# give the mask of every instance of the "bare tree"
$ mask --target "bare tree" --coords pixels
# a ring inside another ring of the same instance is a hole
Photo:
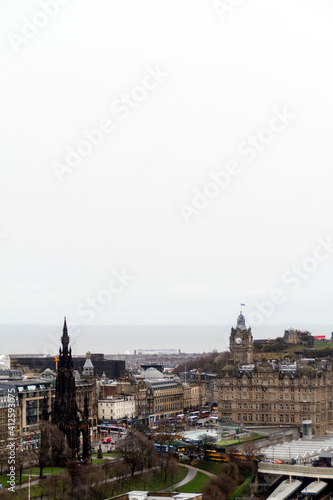
[[[72,495],[74,494],[74,491],[78,489],[82,481],[81,480],[81,471],[80,467],[78,463],[75,459],[70,459],[67,463],[67,470],[69,475]]]
[[[124,480],[126,477],[127,472],[127,468],[123,461],[122,460],[118,460],[114,465],[114,477],[118,478],[117,479],[116,483],[121,485],[120,486],[122,487]]]
[[[233,461],[229,461],[231,462],[226,462],[221,464],[220,469],[221,473],[226,476],[229,477],[237,483],[239,483],[240,479],[240,473],[239,468],[237,463]]]
[[[242,443],[242,447],[244,454],[248,456],[250,458],[254,458],[256,450],[257,450],[257,446],[255,442],[256,441],[249,441]]]
[[[53,499],[57,498],[57,492],[58,478],[55,476],[51,476],[48,476],[45,482],[45,486],[47,490],[47,497],[50,499],[55,498]]]
[[[146,436],[135,430],[133,430],[127,435],[126,439],[118,443],[118,451],[123,461],[129,468],[133,477],[136,471],[143,471],[143,469],[152,467],[155,454],[155,449],[154,445]]]
[[[13,493],[6,488],[2,488],[1,491],[1,499],[4,500],[12,500],[17,498],[17,492]]]
[[[203,433],[205,434],[201,434],[198,438],[199,442],[199,447],[201,450],[204,456],[204,460],[207,460],[208,454],[208,450],[216,449],[215,448],[217,438],[207,433]]]
[[[70,486],[70,477],[68,472],[67,471],[63,471],[58,477],[58,481],[60,486],[62,497],[62,499],[65,499],[65,495],[68,490],[69,490]]]
[[[16,474],[18,471],[19,475],[19,484],[23,483],[22,482],[23,464],[23,455],[21,450],[19,451],[17,451],[16,458]]]
[[[95,496],[95,498],[106,498],[108,492],[104,491],[103,492],[104,484],[102,481],[103,477],[101,469],[99,467],[95,467],[91,469],[90,469],[85,472],[85,478],[86,484],[90,492],[94,492]]]
[[[203,493],[203,500],[227,500],[227,495],[223,492],[222,492],[218,486],[210,481],[204,486]]]
[[[42,421],[40,425],[40,434],[38,437],[38,444],[37,448],[33,450],[38,462],[38,464],[40,471],[40,478],[42,477],[43,469],[48,466],[58,464],[60,460],[64,466],[67,461],[70,453],[65,441],[63,433],[59,430],[57,426],[48,421]]]
[[[0,455],[0,473],[2,476],[3,472],[3,467],[6,462],[7,464],[7,460],[8,460],[6,455],[2,453]]]
[[[175,463],[173,449],[172,451],[173,444],[176,439],[176,434],[175,430],[170,423],[165,421],[161,421],[158,426],[154,438],[157,443],[160,444],[160,452],[159,463],[162,477],[165,483],[170,474],[173,474],[175,467]]]
[[[51,426],[53,425],[46,421],[41,423],[40,428],[40,439],[36,449],[34,451],[37,457],[40,472],[39,475],[41,479],[42,477],[44,467],[50,465],[51,461]]]
[[[111,477],[112,474],[113,464],[110,460],[106,459],[105,460],[102,464],[101,467],[102,474],[104,478],[104,482],[106,485],[107,480]]]
[[[205,485],[204,489],[203,500],[226,500],[233,492],[238,483],[233,479],[227,475],[224,475],[220,477],[214,477]]]

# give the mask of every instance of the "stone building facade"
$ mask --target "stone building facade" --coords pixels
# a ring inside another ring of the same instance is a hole
[[[179,414],[183,412],[185,408],[190,409],[197,409],[206,402],[205,389],[206,383],[201,383],[200,379],[189,383],[183,383],[179,377],[168,377],[155,368],[151,367],[141,373],[126,380],[119,380],[116,385],[118,394],[134,396],[135,405],[135,415],[138,421],[147,424],[152,424],[158,421],[176,417]],[[101,383],[101,389],[100,394],[106,394],[106,390]]]
[[[235,341],[240,335],[236,328],[231,330],[230,341],[230,349],[233,360],[223,369],[219,379],[219,417],[224,421],[231,421],[246,426],[252,425],[279,426],[300,426],[304,420],[311,420],[313,434],[323,435],[327,430],[333,430],[333,369],[331,360],[310,360],[299,361],[292,364],[282,364],[277,361],[248,363],[253,355],[251,342],[248,343],[249,355],[237,349],[239,345]],[[243,318],[239,316],[237,325],[243,322]],[[249,336],[249,330],[244,330]]]
[[[134,396],[129,396],[119,397],[111,396],[104,399],[100,399],[98,402],[98,417],[101,422],[108,421],[123,419],[127,419],[132,420],[135,416],[135,401]]]

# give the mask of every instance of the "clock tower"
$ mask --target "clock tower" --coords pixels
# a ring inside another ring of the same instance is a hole
[[[251,331],[251,327],[247,329],[245,323],[245,319],[241,311],[237,319],[237,323],[236,328],[231,327],[230,342],[230,351],[234,361],[240,365],[251,364],[253,363],[253,339]]]

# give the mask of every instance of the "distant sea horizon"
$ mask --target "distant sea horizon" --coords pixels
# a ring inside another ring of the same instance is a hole
[[[206,353],[214,351],[222,352],[228,350],[231,325],[99,325],[91,325],[69,327],[70,341],[74,355],[84,355],[88,350],[94,353],[115,354],[132,354],[140,349],[178,349],[185,353]],[[53,355],[58,352],[61,341],[62,325],[20,324],[0,324],[0,336],[1,340],[0,355],[7,354],[48,354]],[[332,325],[326,324],[304,324],[300,322],[292,325],[280,324],[268,324],[252,327],[253,339],[274,338],[283,336],[284,330],[292,327],[309,331],[314,335],[325,335],[327,339],[331,338]]]

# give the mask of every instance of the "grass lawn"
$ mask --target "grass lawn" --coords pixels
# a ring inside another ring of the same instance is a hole
[[[59,475],[63,470],[64,472],[65,468],[59,467],[47,467],[43,468],[43,475]],[[33,479],[39,477],[39,473],[40,471],[39,467],[31,467],[33,468],[25,469],[23,471],[23,475],[26,475],[31,474],[33,478]]]
[[[116,453],[102,453],[103,457],[117,458],[119,455]],[[94,453],[90,456],[92,456],[92,458],[97,458],[97,453]]]
[[[126,492],[132,490],[144,490],[154,492],[171,486],[179,482],[186,477],[189,469],[178,464],[176,472],[173,476],[168,477],[167,481],[163,483],[163,481],[158,470],[147,473],[140,476],[136,476],[133,478],[129,478],[124,481],[121,489],[117,489],[117,491],[112,491],[112,484],[104,492],[107,494],[104,496],[118,495]]]
[[[205,474],[201,472],[198,472],[193,480],[186,484],[178,488],[177,491],[184,493],[196,493],[201,492],[201,491],[203,487],[210,479],[210,477]]]
[[[164,483],[158,470],[138,476],[124,480],[122,484],[122,488],[117,488],[115,491],[112,483],[101,484],[95,488],[96,494],[96,499],[98,496],[98,489],[103,487],[103,498],[113,495],[117,495],[130,490],[140,490],[157,491],[161,489],[169,487],[185,478],[188,472],[187,468],[177,464],[176,472],[165,481]],[[31,499],[35,499],[40,498],[41,492],[41,484],[30,486],[31,494]],[[28,498],[28,487],[21,489],[16,489],[16,499],[25,500]],[[53,475],[56,469],[58,474],[65,469],[53,467]],[[28,470],[33,474],[37,468],[32,468]],[[60,495],[61,488],[58,483],[57,489]],[[2,483],[5,485],[7,484],[6,480]]]
[[[29,479],[29,474],[31,475],[31,479],[33,480],[38,478],[39,476],[39,468],[37,467],[32,467],[34,468],[24,469],[22,473],[22,483],[28,481]],[[43,475],[56,475],[60,474],[63,470],[66,470],[64,468],[56,467],[45,467],[43,470]],[[0,475],[0,482],[5,488],[8,484],[8,476],[6,475]],[[16,476],[16,483],[18,486],[19,482],[19,474],[17,471]]]
[[[3,486],[4,487],[8,486],[7,485],[8,480],[9,478],[8,476],[4,474],[5,475],[0,475],[0,482]]]
[[[240,439],[236,439],[222,440],[217,442],[216,444],[219,446],[227,447],[229,446],[255,440],[260,438],[263,436],[259,435],[252,435],[249,437]]]
[[[221,463],[222,462],[208,461],[198,461],[196,467],[198,468],[214,474],[217,475],[220,473]]]
[[[1,475],[0,478],[0,482],[3,486],[3,488],[9,486],[9,477],[5,475]],[[24,476],[24,474],[22,474],[22,483],[28,481],[28,476]],[[15,482],[17,486],[19,483],[19,474],[16,474],[15,478]],[[35,480],[35,477],[34,478]]]
[[[98,464],[104,462],[108,462],[109,460],[107,459],[103,459],[105,458],[100,459],[93,457],[92,458],[92,463],[94,464]]]
[[[30,488],[30,493],[31,499],[36,498],[40,498],[41,492],[41,490],[40,485],[32,485]],[[16,489],[16,492],[15,497],[19,499],[25,500],[28,499],[28,486],[27,488],[21,489]]]

